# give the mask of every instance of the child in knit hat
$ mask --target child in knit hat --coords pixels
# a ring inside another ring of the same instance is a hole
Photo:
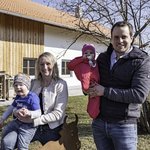
[[[91,84],[95,84],[99,82],[99,73],[95,58],[95,48],[93,44],[85,44],[82,49],[82,56],[78,57],[75,58],[68,63],[67,66],[69,70],[74,71],[75,74],[78,80],[81,81],[81,84],[83,92],[86,93],[88,90]],[[95,118],[97,117],[100,111],[99,112],[100,102],[100,97],[89,97],[88,99],[87,111],[90,116],[90,117]]]
[[[18,73],[14,78],[14,88],[16,95],[16,96],[13,102],[2,115],[0,121],[0,126],[2,127],[5,120],[14,112],[14,114],[18,111],[19,115],[17,116],[12,117],[15,118],[5,126],[2,132],[1,149],[4,150],[5,150],[5,146],[10,147],[7,145],[11,144],[12,145],[13,144],[15,150],[15,146],[17,146],[18,149],[28,149],[28,147],[36,131],[37,127],[35,127],[34,128],[33,123],[22,122],[24,121],[19,119],[19,116],[31,116],[32,113],[32,117],[31,118],[33,119],[40,116],[41,115],[40,102],[39,97],[34,93],[30,91],[29,92],[31,80],[29,76],[25,74],[21,73]],[[6,143],[7,140],[6,140],[12,133],[13,135],[13,139],[10,140],[13,142],[9,143]],[[24,108],[26,108],[26,111],[24,111]]]

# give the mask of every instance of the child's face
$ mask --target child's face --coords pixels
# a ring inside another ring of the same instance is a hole
[[[27,95],[29,90],[28,89],[26,86],[27,85],[22,84],[24,83],[19,82],[15,82],[14,85],[14,87],[16,94],[23,97]]]
[[[85,58],[89,58],[87,59],[93,60],[94,58],[94,52],[93,51],[89,49],[90,50],[86,50],[83,56]]]

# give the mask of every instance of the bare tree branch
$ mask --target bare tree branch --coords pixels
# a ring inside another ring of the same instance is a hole
[[[57,61],[59,59],[66,54],[67,50],[80,38],[84,33],[82,33],[78,35],[74,40],[73,42],[72,40],[72,42],[63,53],[62,55],[58,56],[57,57]]]
[[[61,2],[57,2],[57,6],[59,6],[58,8],[64,11],[68,12],[73,15],[75,12],[75,7],[79,6],[82,10],[82,16],[79,16],[80,21],[79,22],[78,27],[82,30],[91,34],[96,40],[100,39],[99,42],[103,42],[103,40],[106,36],[106,43],[108,42],[108,38],[103,32],[98,26],[97,24],[102,25],[107,28],[111,28],[113,24],[117,21],[122,20],[129,21],[133,25],[135,33],[134,35],[134,39],[137,38],[139,39],[139,46],[142,45],[148,41],[149,40],[145,36],[146,32],[150,34],[150,30],[148,30],[148,27],[150,23],[150,0],[136,0],[136,2],[133,0],[64,0]],[[53,2],[56,0],[44,0],[47,1]],[[85,19],[90,21],[88,23],[84,21]],[[96,29],[95,31],[90,27],[95,27]],[[142,42],[146,40],[148,40],[146,42]],[[99,38],[102,37],[104,38]]]

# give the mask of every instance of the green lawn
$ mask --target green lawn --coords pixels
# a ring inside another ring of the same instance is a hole
[[[69,97],[69,100],[67,108],[67,113],[68,117],[67,121],[69,122],[75,119],[74,114],[76,113],[78,115],[79,119],[78,125],[79,131],[79,137],[81,141],[81,150],[96,150],[93,140],[92,136],[91,127],[91,120],[87,113],[86,114],[87,97],[85,96],[76,96],[74,97]],[[146,135],[139,135],[138,146],[138,150],[150,150],[150,135],[148,134]],[[37,142],[35,142],[30,145],[30,150],[38,150],[39,147],[40,149],[40,144]],[[0,112],[0,114],[4,111],[5,107],[1,107]]]

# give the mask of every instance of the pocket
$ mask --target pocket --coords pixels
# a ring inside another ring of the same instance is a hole
[[[128,116],[131,117],[137,117],[135,118],[140,117],[140,114],[142,105],[141,104],[137,104],[133,103],[135,104],[132,103],[130,105],[129,103],[128,110]]]

